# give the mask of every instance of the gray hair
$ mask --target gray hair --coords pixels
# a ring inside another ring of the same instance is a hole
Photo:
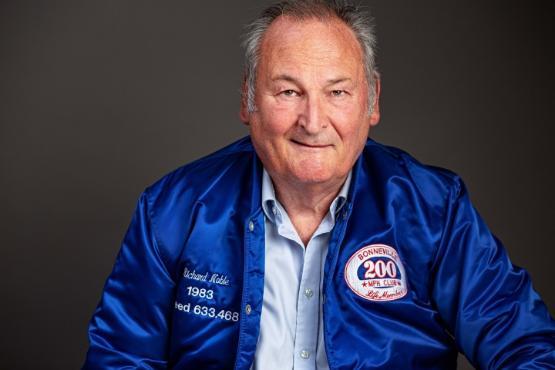
[[[376,39],[373,26],[369,17],[361,8],[346,1],[338,0],[283,0],[265,9],[257,19],[247,25],[243,40],[243,46],[245,50],[245,64],[244,68],[246,88],[242,97],[245,101],[249,112],[256,111],[255,94],[256,75],[261,43],[264,34],[274,20],[283,15],[300,20],[314,18],[324,21],[335,18],[344,22],[355,34],[363,52],[363,62],[369,90],[368,97],[368,107],[370,114],[373,108],[376,92],[375,81],[378,76],[375,65],[375,55]]]

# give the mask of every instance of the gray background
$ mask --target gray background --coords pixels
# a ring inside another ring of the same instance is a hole
[[[3,1],[0,6],[0,197],[1,211],[0,256],[2,302],[0,306],[0,367],[8,369],[72,369],[80,367],[87,346],[86,326],[96,304],[141,190],[171,169],[212,151],[247,133],[238,116],[242,56],[238,41],[243,24],[257,14],[265,1],[154,2],[156,1]],[[553,36],[554,3],[550,1],[381,1],[366,1],[376,20],[379,40],[378,63],[383,76],[382,121],[372,136],[380,141],[404,148],[422,161],[452,169],[464,177],[477,207],[493,231],[504,241],[514,263],[526,267],[552,313],[555,306],[553,229],[554,187],[552,144],[553,134],[554,77]]]

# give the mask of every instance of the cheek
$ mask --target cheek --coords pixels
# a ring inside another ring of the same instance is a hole
[[[259,127],[261,131],[265,132],[265,133],[273,138],[277,136],[282,136],[286,134],[294,125],[296,121],[296,116],[291,110],[285,109],[274,109],[270,111],[264,111],[260,113]]]
[[[336,103],[336,106],[331,105],[328,113],[332,121],[336,122],[337,128],[341,136],[350,136],[361,130],[364,130],[369,124],[366,106],[366,101],[357,96],[353,99],[347,99]]]
[[[345,124],[336,126],[338,134],[342,143],[343,154],[342,155],[344,159],[348,162],[356,159],[362,150],[368,138],[369,126],[368,121],[363,119],[358,121],[343,121]]]
[[[278,115],[262,114],[259,112],[255,120],[251,121],[250,130],[251,137],[254,142],[258,150],[262,151],[270,158],[275,156],[282,150],[283,144],[283,139],[286,135],[287,129]]]
[[[354,117],[348,114],[344,114],[336,118],[336,129],[338,133],[342,140],[346,143],[354,144],[365,140],[368,134],[369,128],[369,123],[366,117]]]

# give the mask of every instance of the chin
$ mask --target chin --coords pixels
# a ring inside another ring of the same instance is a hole
[[[291,174],[296,178],[297,182],[305,184],[312,184],[325,183],[333,179],[334,177],[332,172],[328,170],[304,168],[303,170],[295,171]]]

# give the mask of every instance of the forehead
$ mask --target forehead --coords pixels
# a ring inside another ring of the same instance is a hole
[[[261,68],[267,67],[270,74],[272,69],[287,67],[291,68],[307,66],[317,69],[321,67],[331,67],[348,70],[358,71],[363,68],[363,55],[360,44],[352,30],[338,18],[331,18],[322,20],[313,18],[299,20],[285,16],[280,16],[270,25],[263,38],[260,50],[260,58]]]

